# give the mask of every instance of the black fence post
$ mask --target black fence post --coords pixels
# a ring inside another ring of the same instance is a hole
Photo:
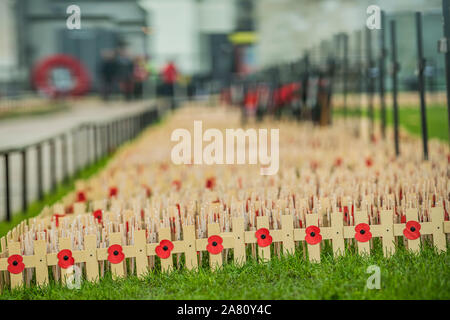
[[[7,151],[4,155],[5,181],[5,203],[6,217],[7,221],[11,221],[11,204],[10,193],[9,164],[9,154]]]
[[[90,124],[86,124],[85,128],[87,144],[86,142],[86,163],[85,167],[87,167],[92,163],[91,148],[91,143],[92,145],[91,138],[91,126]]]
[[[49,139],[50,155],[50,176],[51,190],[54,191],[56,190],[56,158],[55,145],[55,141],[56,140],[52,139],[50,141]]]
[[[78,158],[79,160],[78,153],[78,145],[77,141],[78,135],[78,128],[75,128],[72,132],[72,140],[73,158],[73,176],[75,176],[77,174],[78,170]]]
[[[447,95],[448,127],[448,138],[450,144],[450,47],[449,49],[450,43],[450,0],[443,0],[442,4],[443,18],[443,33],[444,37],[445,47],[440,50],[445,54],[446,90]]]
[[[98,160],[98,128],[96,124],[93,124],[93,148],[94,162],[97,162]]]
[[[37,171],[38,191],[38,200],[42,200],[44,196],[43,183],[43,169],[42,150],[42,146],[40,142],[36,147],[37,155]]]
[[[28,209],[27,192],[27,151],[25,147],[21,152],[22,156],[22,210],[24,214]]]
[[[381,120],[381,131],[383,140],[386,136],[386,114],[385,91],[385,58],[387,53],[385,39],[385,30],[386,26],[385,19],[385,12],[381,10],[381,19],[380,42],[380,48],[379,71],[379,84]]]
[[[397,54],[396,31],[396,23],[394,20],[390,22],[391,38],[391,58],[392,70],[391,68],[392,76],[392,86],[393,108],[394,134],[394,139],[396,156],[400,156],[399,137],[399,127],[398,104],[398,77],[399,65],[397,59]]]
[[[428,160],[428,139],[427,124],[426,109],[425,90],[425,86],[424,71],[426,63],[423,54],[423,45],[422,22],[422,16],[421,12],[416,12],[416,20],[417,42],[418,64],[418,78],[419,90],[420,102],[421,116],[422,134],[423,146],[424,160]]]
[[[64,133],[61,137],[61,149],[62,169],[62,181],[65,183],[69,182],[68,181],[68,151],[67,144],[68,146],[67,139],[67,135],[65,134]]]

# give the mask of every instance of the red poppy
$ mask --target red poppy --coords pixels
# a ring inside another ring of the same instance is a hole
[[[320,228],[316,226],[310,226],[306,228],[306,234],[305,239],[308,244],[313,245],[320,243],[322,239],[322,237],[320,233]]]
[[[372,237],[372,235],[370,231],[370,227],[368,224],[364,223],[361,223],[355,226],[355,230],[356,234],[355,235],[355,239],[360,242],[365,242],[369,241]]]
[[[179,180],[174,180],[172,183],[173,186],[175,186],[176,190],[179,191],[181,187],[181,181]]]
[[[73,212],[73,205],[71,205],[65,208],[66,215],[67,214],[72,214]]]
[[[55,219],[55,224],[57,228],[59,225],[59,218],[66,216],[63,214],[54,214],[53,216]]]
[[[411,221],[413,220],[406,222],[406,226],[404,230],[403,231],[404,236],[408,239],[410,240],[414,240],[419,238],[421,234],[420,235],[421,224],[416,221]]]
[[[264,247],[269,246],[272,242],[272,236],[270,236],[270,231],[266,228],[259,228],[255,233],[255,235],[257,239],[258,244],[260,247]]]
[[[342,162],[343,162],[342,158],[338,157],[338,159],[337,157],[334,163],[334,166],[338,167],[341,166]]]
[[[215,186],[216,182],[216,178],[215,177],[211,177],[206,180],[206,187],[207,189],[211,189],[212,190]]]
[[[125,257],[124,253],[122,252],[123,250],[122,246],[117,244],[113,244],[115,245],[111,245],[108,249],[108,261],[114,264],[117,264],[123,261]]]
[[[101,223],[102,223],[102,210],[100,209],[98,209],[94,211],[93,214],[94,218],[97,219],[98,222]]]
[[[143,187],[146,191],[146,196],[149,197],[152,195],[152,192],[151,188],[146,185],[143,185]]]
[[[20,255],[15,254],[10,256],[7,261],[8,262],[8,266],[7,268],[10,273],[17,274],[21,273],[24,270],[25,266],[23,262],[23,257]]]
[[[66,269],[69,267],[74,265],[74,257],[73,259],[71,250],[67,249],[63,249],[65,250],[61,250],[57,255],[58,261],[59,259],[58,264],[61,268]]]
[[[223,241],[222,237],[221,237],[217,235],[213,235],[208,238],[208,244],[206,248],[209,253],[213,254],[217,254],[221,253],[223,249],[223,244],[222,246]]]
[[[110,187],[109,190],[109,197],[116,197],[118,192],[118,191],[117,187]]]
[[[158,245],[155,249],[156,254],[162,259],[166,259],[169,258],[174,247],[173,243],[169,240],[163,239],[165,240],[161,240],[159,246]]]
[[[86,196],[84,192],[85,191],[78,191],[77,194],[77,202],[85,202],[86,200]]]
[[[366,157],[365,163],[367,167],[371,167],[373,165],[373,161],[369,156],[367,159]]]

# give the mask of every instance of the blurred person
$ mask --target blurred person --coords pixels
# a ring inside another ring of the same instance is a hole
[[[118,73],[119,85],[122,92],[126,101],[131,100],[133,96],[134,80],[133,74],[134,72],[134,63],[130,58],[128,53],[125,48],[121,48],[118,52],[118,56],[117,60],[118,66]]]
[[[102,60],[100,66],[100,73],[102,84],[102,97],[105,101],[109,100],[109,95],[113,92],[114,88],[115,81],[117,76],[117,67],[118,67],[115,54],[113,50],[104,50],[101,54]]]
[[[133,93],[135,99],[142,99],[143,97],[143,86],[144,82],[148,79],[149,73],[147,69],[146,61],[144,57],[136,57],[134,61],[133,80],[134,84]]]
[[[170,97],[171,103],[171,110],[175,109],[176,105],[175,104],[175,85],[178,74],[177,69],[173,61],[169,61],[165,67],[163,69],[161,75],[163,81],[164,91],[165,95],[169,97]]]

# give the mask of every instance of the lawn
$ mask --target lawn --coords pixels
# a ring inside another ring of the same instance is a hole
[[[444,141],[448,141],[448,122],[447,107],[442,105],[432,105],[427,108],[427,122],[429,138],[437,138]],[[421,135],[421,126],[420,107],[408,107],[399,107],[399,122],[401,126],[411,133],[417,135]],[[388,107],[386,111],[387,117],[387,125],[393,125],[393,109]],[[347,109],[347,115],[352,116],[358,116],[358,109]],[[333,113],[339,116],[343,116],[344,112],[343,109],[335,109]],[[375,118],[378,122],[380,119],[380,110],[375,108]],[[367,116],[367,111],[364,107],[362,111],[363,116]]]
[[[322,262],[318,264],[310,263],[303,258],[303,254],[299,248],[293,256],[274,258],[265,265],[252,260],[239,269],[231,262],[225,264],[223,268],[215,272],[210,271],[206,259],[198,272],[188,272],[184,267],[169,274],[158,271],[152,271],[143,280],[133,276],[114,282],[109,275],[101,279],[99,285],[83,281],[80,289],[69,289],[53,282],[48,287],[40,288],[35,287],[3,292],[0,299],[222,299],[376,299],[450,299],[450,252],[438,254],[427,244],[419,255],[413,255],[404,248],[400,248],[390,260],[383,257],[380,246],[377,242],[371,256],[361,257],[350,251],[340,258],[333,258],[331,248],[327,244],[322,253]],[[371,274],[365,272],[370,265],[380,266],[381,276],[381,289],[366,289],[366,281]]]

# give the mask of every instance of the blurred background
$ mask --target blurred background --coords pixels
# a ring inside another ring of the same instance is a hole
[[[178,79],[183,86],[196,81],[214,80],[224,84],[237,74],[244,74],[281,63],[297,61],[307,49],[312,51],[312,59],[325,59],[330,50],[338,55],[340,49],[333,43],[324,40],[339,32],[350,33],[350,60],[358,51],[351,48],[357,45],[355,30],[359,30],[367,18],[366,9],[371,4],[378,5],[398,21],[399,58],[402,62],[402,68],[399,76],[401,89],[412,89],[416,86],[414,73],[416,69],[414,37],[414,10],[424,11],[425,54],[427,58],[427,76],[432,87],[439,91],[444,85],[444,57],[436,51],[436,44],[442,33],[441,0],[399,0],[395,1],[353,0],[144,0],[80,0],[76,1],[56,0],[0,0],[0,99],[36,93],[36,85],[32,80],[32,72],[37,64],[58,53],[68,54],[78,59],[86,70],[91,81],[86,93],[100,93],[102,89],[102,64],[108,55],[117,55],[120,50],[136,63],[140,63],[145,70],[140,77],[146,80],[143,89],[146,96],[153,94],[158,87],[158,76],[171,61],[180,75]],[[66,27],[67,9],[73,3],[81,8],[81,29],[70,30]],[[59,87],[70,86],[70,76],[61,71],[53,76],[59,77]],[[111,90],[117,93],[120,89],[118,85]]]
[[[147,125],[156,121],[162,113],[161,106],[176,107],[179,101],[218,98],[212,103],[224,102],[261,115],[270,113],[311,120],[321,124],[329,124],[331,117],[325,113],[362,115],[364,109],[372,113],[371,118],[380,117],[379,113],[373,114],[373,108],[388,110],[387,123],[392,123],[393,66],[391,44],[390,22],[395,20],[397,28],[398,95],[401,123],[415,132],[421,130],[417,44],[416,11],[422,12],[425,95],[428,101],[429,131],[431,137],[448,140],[445,57],[438,49],[438,41],[443,38],[442,0],[131,0],[0,0],[0,154],[3,158],[0,162],[0,220],[11,220],[13,211],[26,211],[33,200],[43,200],[46,195],[111,153],[120,144],[133,138]],[[367,7],[377,4],[385,13],[386,24],[383,30],[370,30],[366,27]]]

